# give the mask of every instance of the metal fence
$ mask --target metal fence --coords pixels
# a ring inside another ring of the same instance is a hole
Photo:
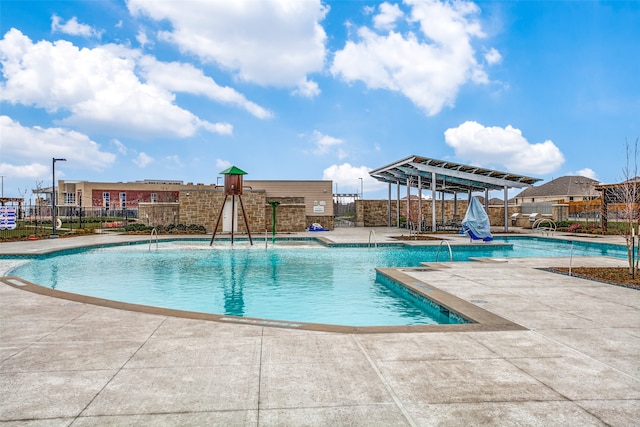
[[[528,215],[536,213],[543,215],[552,215],[552,205],[556,203],[546,202],[541,202],[539,203],[523,203],[521,206],[521,213],[524,215]]]
[[[110,228],[119,228],[125,226],[132,221],[136,221],[138,217],[138,211],[133,209],[106,209],[98,207],[85,208],[64,206],[56,207],[55,219],[59,220],[57,226],[63,225],[65,230],[74,230],[85,228],[95,228],[99,229]],[[15,227],[10,228],[4,227],[0,228],[0,239],[7,239],[34,236],[41,236],[49,234],[53,231],[52,224],[52,213],[51,206],[28,206],[21,209],[16,209]]]

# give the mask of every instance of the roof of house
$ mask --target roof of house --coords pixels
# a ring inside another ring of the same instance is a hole
[[[599,181],[583,176],[564,176],[552,180],[544,184],[527,188],[517,195],[516,198],[531,197],[549,197],[556,196],[560,197],[569,196],[597,196],[600,194],[595,190],[595,186],[599,184]]]

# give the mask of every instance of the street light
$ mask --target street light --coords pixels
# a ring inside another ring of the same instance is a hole
[[[363,199],[363,179],[361,176],[359,179],[361,182],[361,189],[360,198]]]
[[[56,232],[55,209],[56,211],[55,184],[55,163],[58,161],[67,161],[63,158],[52,158],[52,214],[51,212],[52,218],[52,234],[50,237],[54,238],[58,237]]]

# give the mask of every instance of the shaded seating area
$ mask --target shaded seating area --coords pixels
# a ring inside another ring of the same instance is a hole
[[[513,188],[521,188],[530,187],[541,179],[469,165],[413,155],[368,172],[374,179],[388,184],[388,227],[392,226],[392,216],[396,218],[396,226],[401,227],[401,216],[407,218],[407,227],[414,226],[416,231],[457,231],[461,226],[457,209],[457,201],[460,196],[465,196],[467,202],[471,201],[474,192],[483,192],[486,212],[488,211],[489,191],[502,190],[504,195],[504,232],[508,231],[509,222],[508,209],[508,189]],[[424,191],[428,194],[426,199],[431,201],[431,221],[420,220],[419,224],[412,225],[411,218],[423,218],[422,205]],[[453,201],[453,215],[445,219],[444,206],[446,198]],[[400,211],[401,191],[404,187],[406,194],[405,212]],[[392,210],[392,186],[396,188],[395,216]],[[417,213],[412,212],[411,204],[417,200]],[[440,217],[438,219],[438,205],[442,206]],[[417,198],[411,195],[412,191],[417,191]],[[430,224],[430,230],[428,228],[424,223]]]

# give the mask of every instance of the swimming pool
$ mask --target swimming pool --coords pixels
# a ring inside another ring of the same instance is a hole
[[[449,256],[441,246],[403,246],[383,247],[341,246],[328,248],[313,241],[281,242],[267,249],[238,242],[234,247],[222,241],[211,248],[206,240],[160,242],[156,251],[155,245],[139,244],[72,250],[35,258],[14,269],[10,274],[53,289],[107,299],[151,306],[234,316],[302,322],[359,326],[412,325],[452,323],[459,320],[441,314],[420,301],[408,297],[391,283],[376,276],[375,267],[416,267],[422,262],[447,261]],[[453,261],[465,261],[471,257],[566,256],[572,251],[574,256],[627,256],[623,246],[574,243],[549,239],[510,237],[496,240],[498,244],[453,246]]]

